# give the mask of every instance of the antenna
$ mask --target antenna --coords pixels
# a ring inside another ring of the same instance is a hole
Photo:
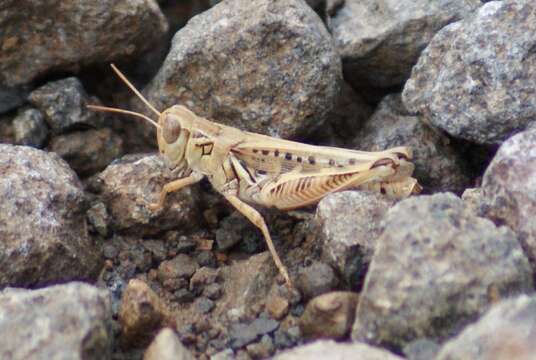
[[[125,114],[134,116],[142,118],[146,120],[156,127],[156,128],[161,129],[160,125],[150,118],[140,113],[135,112],[127,110],[116,108],[102,106],[92,105],[87,105],[87,109],[88,108],[95,111],[106,112],[112,112]]]

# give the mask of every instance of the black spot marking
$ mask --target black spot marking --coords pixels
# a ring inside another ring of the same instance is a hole
[[[356,163],[356,159],[350,159],[349,162],[350,165],[355,165]]]
[[[329,165],[332,166],[336,165],[335,164],[335,160],[331,159],[329,161]]]
[[[274,156],[277,157],[278,157],[280,153],[279,150],[276,149],[274,152]]]
[[[262,150],[262,154],[264,155],[268,155],[269,153],[269,151],[267,150]]]
[[[385,188],[381,187],[380,191],[382,195],[383,193],[385,196],[386,192]]]
[[[309,164],[314,165],[316,162],[315,158],[313,156],[309,156],[308,159]]]
[[[266,171],[262,170],[257,170],[257,174],[261,175],[265,175],[268,173]]]
[[[302,161],[302,157],[300,157],[298,156],[296,160],[297,160],[297,162],[301,163]]]
[[[285,159],[288,160],[292,160],[292,154],[290,153],[286,153],[285,155]]]
[[[253,149],[253,151],[252,149],[253,153],[258,153],[258,149]]]

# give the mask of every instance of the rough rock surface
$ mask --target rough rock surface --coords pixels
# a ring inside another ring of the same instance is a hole
[[[460,19],[465,15],[480,6],[480,0],[451,0],[439,1],[417,0],[377,0],[373,1],[363,0],[346,0],[344,5],[329,19],[329,27],[332,33],[342,58],[345,76],[355,88],[370,86],[384,88],[402,84],[408,77],[421,52],[426,46],[437,31],[450,22]]]
[[[499,144],[514,133],[524,129],[536,116],[536,54],[534,50],[536,46],[536,5],[533,1],[521,0],[504,2],[494,1],[482,6],[475,14],[443,28],[433,39],[423,53],[413,70],[410,80],[406,83],[403,94],[403,100],[409,110],[421,113],[434,125],[455,137],[482,144]]]
[[[536,208],[536,127],[516,135],[504,142],[488,167],[483,177],[481,201],[483,202],[485,215],[496,221],[506,224],[515,231],[533,266],[536,270],[536,224],[535,220]]]
[[[348,191],[328,195],[318,203],[315,217],[316,239],[321,252],[321,258],[336,269],[353,290],[361,285],[374,251],[377,239],[383,230],[382,218],[394,202],[376,193]]]
[[[168,311],[165,305],[155,292],[143,281],[136,279],[131,279],[122,295],[121,304],[119,312],[119,321],[121,325],[122,333],[122,340],[126,343],[134,344],[137,346],[149,340],[153,336],[156,331],[164,325],[169,315]]]
[[[77,177],[64,161],[55,155],[28,147],[5,145],[0,145],[0,222],[0,286],[12,285],[21,286],[36,286],[54,282],[78,279],[90,279],[96,276],[101,264],[100,249],[88,238],[85,223],[85,204],[83,190]]]
[[[308,303],[303,314],[300,319],[300,328],[304,337],[309,339],[322,338],[343,339],[348,336],[352,327],[355,317],[356,306],[359,298],[358,293],[337,291],[324,294],[314,298]]]
[[[318,341],[289,350],[278,354],[274,358],[274,360],[299,360],[303,359],[318,360],[330,359],[347,360],[363,359],[364,360],[402,360],[402,358],[391,353],[385,350],[373,347],[366,344],[358,343],[337,343],[331,340],[318,340]]]
[[[486,310],[495,297],[510,296],[533,291],[532,277],[528,261],[513,232],[505,226],[497,228],[490,220],[474,216],[471,211],[465,208],[461,199],[448,192],[429,196],[422,196],[406,199],[389,210],[385,218],[385,229],[378,242],[361,294],[352,335],[354,340],[400,348],[417,338],[443,339],[453,334]]]
[[[127,56],[132,56],[148,49],[167,29],[167,23],[154,0],[78,0],[66,2],[59,0],[8,0],[3,2],[0,17],[0,27],[3,31],[0,36],[0,83],[10,86],[24,84],[55,70],[76,70],[80,67],[96,63],[106,63]]]
[[[102,170],[114,160],[122,155],[123,151],[123,141],[121,137],[115,134],[108,128],[83,131],[78,131],[54,137],[50,142],[47,149],[57,154],[69,163],[69,164],[79,175],[84,176],[90,175]]]
[[[536,341],[536,297],[523,295],[513,299],[505,300],[492,308],[477,322],[465,328],[463,332],[445,344],[435,359],[443,360],[484,359],[482,360],[503,359],[530,360],[534,358],[534,345]]]
[[[31,103],[45,114],[45,118],[53,133],[62,133],[75,127],[85,126],[98,127],[104,124],[104,118],[102,113],[93,111],[85,107],[89,104],[100,104],[98,99],[87,94],[80,80],[74,77],[68,78],[48,83],[31,92],[28,99]]]
[[[334,105],[340,90],[341,76],[341,64],[330,37],[322,22],[309,6],[300,0],[238,0],[222,2],[194,18],[175,35],[170,52],[157,75],[145,90],[149,99],[157,108],[162,109],[178,104],[185,105],[198,115],[247,130],[285,138],[308,132],[321,125]],[[147,132],[153,142],[154,128]]]
[[[157,155],[128,155],[108,166],[103,172],[98,175],[99,181],[99,189],[111,216],[111,226],[117,230],[126,231],[138,234],[145,234],[156,233],[171,229],[179,229],[187,232],[198,228],[200,216],[197,205],[198,193],[196,186],[190,186],[168,195],[163,209],[154,212],[149,208],[149,204],[156,203],[163,185],[178,178],[180,174],[169,170],[163,159]]]
[[[37,290],[27,290],[8,288],[0,292],[0,358],[17,360],[30,359],[93,359],[98,360],[111,358],[111,309],[109,295],[107,291],[82,283],[73,282],[63,285],[59,285]]]
[[[28,108],[30,109],[25,109],[19,112],[13,120],[13,125],[15,141],[17,144],[39,148],[43,147],[48,134],[48,129],[42,113],[38,109]]]
[[[388,95],[382,101],[372,116],[354,138],[353,143],[357,149],[369,151],[378,151],[397,146],[410,146],[413,152],[413,162],[415,166],[414,176],[427,192],[444,191],[460,192],[469,185],[468,167],[464,160],[440,133],[428,126],[422,118],[411,114],[404,108],[399,95]]]
[[[166,328],[161,330],[146,351],[143,358],[145,360],[195,360],[191,353],[186,349],[172,329]]]

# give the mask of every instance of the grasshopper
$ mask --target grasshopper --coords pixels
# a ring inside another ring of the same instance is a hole
[[[290,210],[316,203],[329,193],[350,189],[359,189],[377,191],[395,198],[401,198],[420,192],[421,188],[416,179],[411,177],[415,165],[411,164],[412,153],[408,147],[396,147],[385,151],[367,152],[333,147],[315,146],[244,131],[202,118],[183,106],[175,105],[161,112],[153,107],[112,63],[112,68],[119,77],[158,117],[158,121],[139,113],[121,109],[91,105],[87,106],[93,110],[121,113],[143,118],[157,128],[157,139],[159,151],[171,169],[181,169],[184,176],[163,186],[158,203],[148,205],[154,212],[163,207],[167,194],[198,182],[206,177],[216,191],[223,195],[231,205],[253,223],[262,233],[275,264],[288,286],[292,286],[288,271],[278,256],[263,216],[251,205],[257,205],[285,210]]]

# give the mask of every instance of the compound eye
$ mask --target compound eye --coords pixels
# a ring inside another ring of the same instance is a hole
[[[163,137],[167,144],[174,143],[178,138],[181,132],[181,128],[179,120],[175,117],[167,116],[163,122],[162,132]]]

